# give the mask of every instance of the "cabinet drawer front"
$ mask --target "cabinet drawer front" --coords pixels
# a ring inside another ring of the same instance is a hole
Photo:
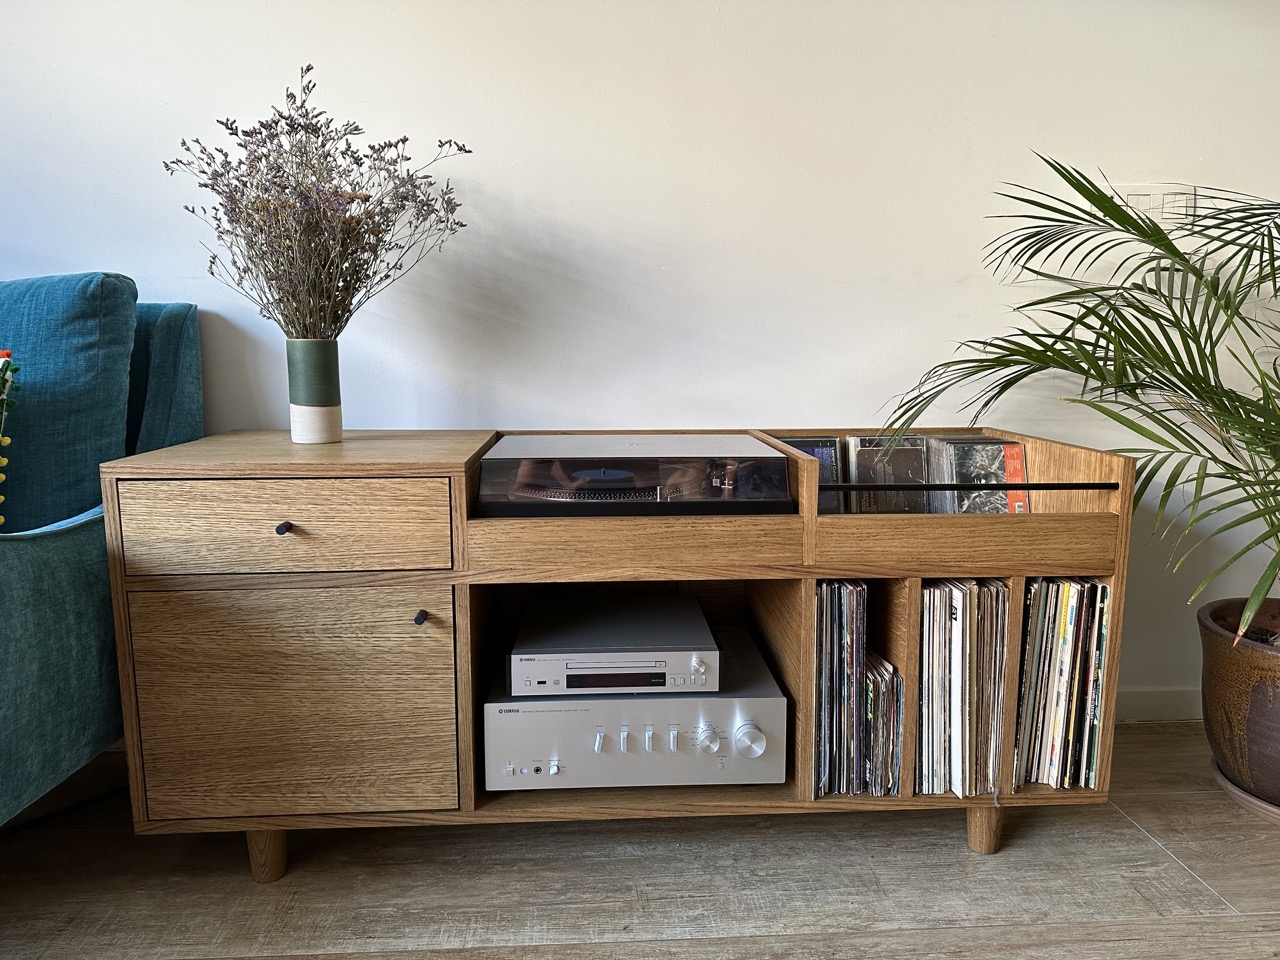
[[[817,525],[817,564],[820,569],[840,569],[848,576],[921,576],[925,577],[1029,575],[1042,576],[1071,575],[1109,576],[1115,572],[1119,517],[1114,514],[1044,514],[1012,515],[938,514],[881,514],[820,516]]]
[[[798,516],[746,516],[724,517],[695,516],[674,518],[661,517],[498,519],[474,519],[467,522],[468,562],[471,572],[519,571],[525,576],[572,579],[600,576],[602,570],[613,576],[661,579],[683,576],[687,570],[802,564],[802,519]]]
[[[452,598],[449,586],[135,592],[128,599],[147,818],[156,819],[450,809],[457,807],[457,761]],[[429,613],[422,625],[413,620],[421,608]]]
[[[281,572],[309,572],[447,568],[452,566],[448,479],[394,479],[122,480],[118,485],[126,573],[132,575]]]

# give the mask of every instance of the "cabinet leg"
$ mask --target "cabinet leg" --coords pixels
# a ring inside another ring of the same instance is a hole
[[[1003,810],[996,806],[967,807],[967,834],[968,844],[973,851],[984,854],[995,854],[1000,848]]]
[[[252,877],[256,882],[263,883],[273,882],[281,878],[286,871],[287,855],[286,831],[282,830],[252,830],[246,832]]]

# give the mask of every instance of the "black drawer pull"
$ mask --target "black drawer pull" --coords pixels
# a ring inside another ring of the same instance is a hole
[[[288,534],[293,528],[293,524],[288,520],[282,522],[275,527],[275,533],[282,536]]]
[[[418,611],[414,618],[414,623],[420,626],[424,624],[428,618],[429,615],[427,610],[423,609]]]

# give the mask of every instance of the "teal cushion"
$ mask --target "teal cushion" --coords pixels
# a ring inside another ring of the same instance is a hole
[[[98,464],[124,455],[129,366],[135,327],[136,286],[130,278],[113,273],[89,273],[0,282],[0,343],[21,359],[21,392],[6,421],[6,433],[13,439],[5,454],[22,468],[11,472],[5,483],[5,531],[12,532],[36,528],[86,511],[101,501]]]

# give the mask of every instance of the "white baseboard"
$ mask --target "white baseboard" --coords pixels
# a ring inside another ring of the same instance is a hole
[[[1117,718],[1118,722],[1137,721],[1158,721],[1197,720],[1203,718],[1200,687],[1188,688],[1138,688],[1120,689],[1117,694]]]

